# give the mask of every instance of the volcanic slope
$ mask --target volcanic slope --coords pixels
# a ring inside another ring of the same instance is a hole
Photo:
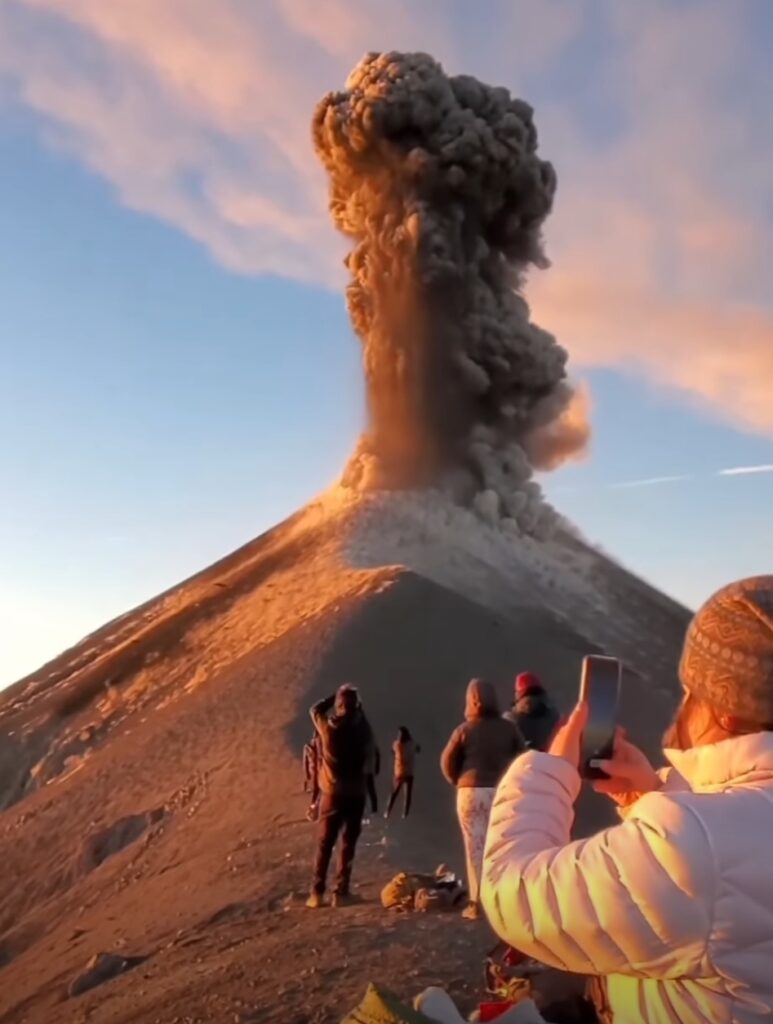
[[[442,860],[461,870],[461,846],[452,817],[452,797],[439,775],[437,760],[443,742],[460,717],[465,683],[473,674],[492,678],[506,699],[514,672],[527,667],[545,675],[565,708],[575,696],[580,659],[590,650],[620,654],[628,660],[623,713],[634,737],[652,749],[674,704],[676,656],[687,613],[568,534],[547,544],[507,535],[433,496],[358,496],[337,487],[291,519],[169,592],[102,628],[0,697],[0,1020],[9,1024],[244,1021],[336,1021],[374,978],[407,995],[430,983],[443,983],[467,1006],[478,995],[481,960],[492,940],[484,924],[464,928],[457,917],[391,918],[377,906],[379,888],[399,866],[431,869]],[[408,821],[367,825],[355,874],[363,904],[346,911],[304,911],[314,830],[305,820],[299,754],[309,731],[308,705],[347,679],[359,685],[389,770],[389,745],[398,725],[407,723],[421,744],[414,812]],[[80,996],[66,997],[68,984],[100,951],[123,955],[130,970]],[[581,832],[605,821],[604,805],[587,799],[580,810]]]

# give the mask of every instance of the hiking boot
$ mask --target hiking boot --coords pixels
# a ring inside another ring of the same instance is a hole
[[[323,905],[323,895],[312,891],[305,904],[306,908],[313,910],[320,909]]]
[[[463,919],[474,921],[479,919],[480,913],[478,904],[471,901],[462,913]]]
[[[332,897],[331,906],[334,908],[341,908],[353,905],[355,901],[351,894],[347,892],[342,893],[334,893]]]

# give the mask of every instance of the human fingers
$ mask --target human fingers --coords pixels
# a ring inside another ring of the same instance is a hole
[[[589,763],[590,767],[598,769],[604,772],[612,779],[626,779],[628,776],[628,767],[625,763],[613,758],[614,759],[592,759]]]
[[[587,723],[589,710],[586,702],[581,701],[572,709],[562,730],[569,736],[576,737],[578,742]]]
[[[586,701],[580,701],[573,710],[570,715],[570,720],[574,719],[577,724],[583,727],[587,724],[589,709],[588,705]]]
[[[564,725],[558,729],[550,744],[549,753],[562,758],[577,768],[579,762],[581,738],[587,720],[588,709],[586,704],[580,703],[573,709]]]

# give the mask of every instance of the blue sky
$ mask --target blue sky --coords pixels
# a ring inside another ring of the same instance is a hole
[[[0,567],[1,685],[29,671],[100,623],[190,574],[282,518],[335,479],[360,429],[364,412],[357,350],[342,299],[341,247],[324,215],[324,184],[308,145],[308,121],[316,97],[340,84],[363,50],[393,46],[430,49],[453,71],[470,71],[517,90],[534,104],[544,152],[559,168],[559,198],[546,235],[554,266],[528,284],[536,317],[570,349],[573,375],[591,388],[594,436],[587,460],[558,470],[544,481],[549,497],[593,539],[665,590],[693,605],[730,577],[773,569],[773,473],[716,477],[720,468],[773,464],[773,315],[768,287],[773,235],[773,122],[768,106],[773,84],[766,54],[773,45],[772,9],[765,1],[640,3],[593,0],[490,3],[478,19],[466,4],[432,0],[417,11],[397,2],[386,29],[377,3],[270,0],[253,8],[227,0],[112,0],[8,0],[0,11],[0,115],[4,184],[0,194],[0,298],[2,310]],[[609,485],[672,475],[693,479],[629,488]]]

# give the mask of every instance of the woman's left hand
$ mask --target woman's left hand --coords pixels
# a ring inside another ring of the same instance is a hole
[[[586,703],[578,703],[567,719],[558,729],[553,738],[548,749],[548,753],[561,758],[571,765],[574,769],[579,769],[582,736],[588,717],[588,707]]]

